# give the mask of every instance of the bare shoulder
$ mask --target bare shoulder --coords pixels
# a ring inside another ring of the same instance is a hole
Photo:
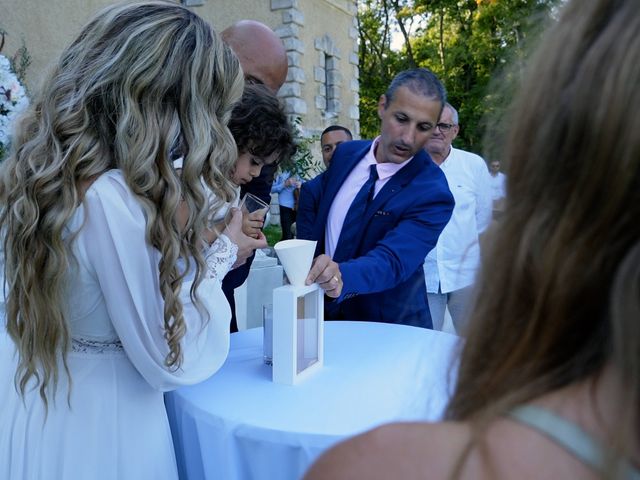
[[[443,423],[396,423],[383,426],[352,438],[337,445],[321,456],[307,474],[306,480],[332,479],[334,480],[364,478],[371,480],[395,478],[410,479],[446,478],[452,470],[469,440],[469,428],[464,424],[445,422]]]

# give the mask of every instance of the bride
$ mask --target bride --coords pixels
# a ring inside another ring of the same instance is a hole
[[[219,284],[230,267],[245,260],[253,249],[266,245],[264,238],[254,239],[242,234],[241,214],[237,211],[225,231],[217,236],[205,228],[208,215],[220,205],[207,205],[206,187],[214,191],[221,204],[234,196],[228,177],[235,161],[236,146],[226,125],[231,109],[242,93],[243,80],[237,59],[205,21],[176,3],[158,1],[112,6],[98,14],[65,51],[18,129],[10,156],[0,171],[0,224],[4,264],[3,317],[0,335],[0,479],[170,479],[178,478],[162,392],[206,379],[220,367],[228,352],[230,310]],[[182,176],[175,174],[168,152],[179,137],[189,147]]]

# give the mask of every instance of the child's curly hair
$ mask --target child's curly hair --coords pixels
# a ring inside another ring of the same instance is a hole
[[[261,84],[246,85],[241,99],[234,107],[228,126],[235,140],[239,153],[249,152],[253,155],[260,157],[267,157],[276,152],[279,162],[286,159],[295,154],[296,150],[292,126],[288,119],[281,102],[269,89]]]

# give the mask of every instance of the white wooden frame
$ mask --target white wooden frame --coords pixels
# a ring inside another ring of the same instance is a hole
[[[294,385],[323,367],[324,347],[324,291],[316,284],[308,286],[300,286],[286,285],[273,290],[273,374],[272,378],[275,383]],[[315,347],[316,357],[311,357],[309,365],[299,365],[300,357],[299,347],[302,342],[303,353],[307,350],[310,341],[314,343],[311,350]],[[310,332],[307,328],[299,329],[301,322],[306,326],[315,326]]]

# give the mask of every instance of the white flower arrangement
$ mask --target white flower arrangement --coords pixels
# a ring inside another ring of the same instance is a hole
[[[24,88],[12,70],[10,62],[5,56],[0,54],[0,160],[2,159],[3,153],[7,151],[12,131],[12,125],[17,115],[25,109],[28,105],[29,101]]]

